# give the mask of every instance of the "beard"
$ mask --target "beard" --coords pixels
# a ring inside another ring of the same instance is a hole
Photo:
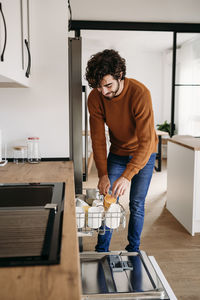
[[[117,96],[118,95],[116,95],[119,90],[120,86],[120,84],[118,80],[117,82],[117,86],[115,90],[110,92],[103,96],[106,98],[110,100],[111,99]]]

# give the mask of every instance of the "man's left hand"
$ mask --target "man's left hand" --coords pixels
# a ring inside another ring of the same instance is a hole
[[[116,198],[119,196],[125,195],[124,194],[125,192],[128,187],[130,182],[129,181],[129,180],[122,176],[120,177],[113,183],[112,192],[112,196]]]

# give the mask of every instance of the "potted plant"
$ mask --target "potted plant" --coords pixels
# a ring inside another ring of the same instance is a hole
[[[170,130],[171,126],[170,123],[166,122],[168,121],[166,119],[163,124],[158,124],[156,125],[158,130],[166,132],[168,132],[169,136],[170,134]]]

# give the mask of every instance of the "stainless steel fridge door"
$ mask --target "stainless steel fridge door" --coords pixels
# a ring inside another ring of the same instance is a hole
[[[169,299],[168,295],[164,287],[145,252],[141,251],[140,253],[115,252],[103,253],[95,253],[91,252],[85,253],[80,253],[82,286],[83,299],[153,299]]]
[[[88,120],[87,97],[87,87],[82,85],[82,54],[81,37],[77,37],[68,39],[69,53],[69,103],[70,137],[70,159],[73,160],[74,164],[75,190],[76,194],[82,194],[82,182],[87,181],[88,173]]]
[[[69,52],[69,110],[70,132],[70,158],[74,163],[75,190],[76,194],[82,194],[83,169],[83,164],[82,157],[83,159],[82,132],[82,76],[81,67],[82,69],[81,60],[81,40],[80,36],[75,38],[68,38]]]

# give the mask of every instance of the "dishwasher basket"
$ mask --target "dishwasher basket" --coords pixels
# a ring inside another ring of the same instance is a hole
[[[106,231],[110,231],[117,230],[121,227],[121,228],[125,228],[126,224],[126,215],[124,207],[119,203],[115,204],[113,204],[110,210],[104,210],[103,202],[102,200],[102,204],[98,206],[88,206],[90,205],[83,207],[76,207],[76,220],[78,235],[78,237],[89,236],[93,235],[94,232],[98,232],[98,233],[103,235]]]

